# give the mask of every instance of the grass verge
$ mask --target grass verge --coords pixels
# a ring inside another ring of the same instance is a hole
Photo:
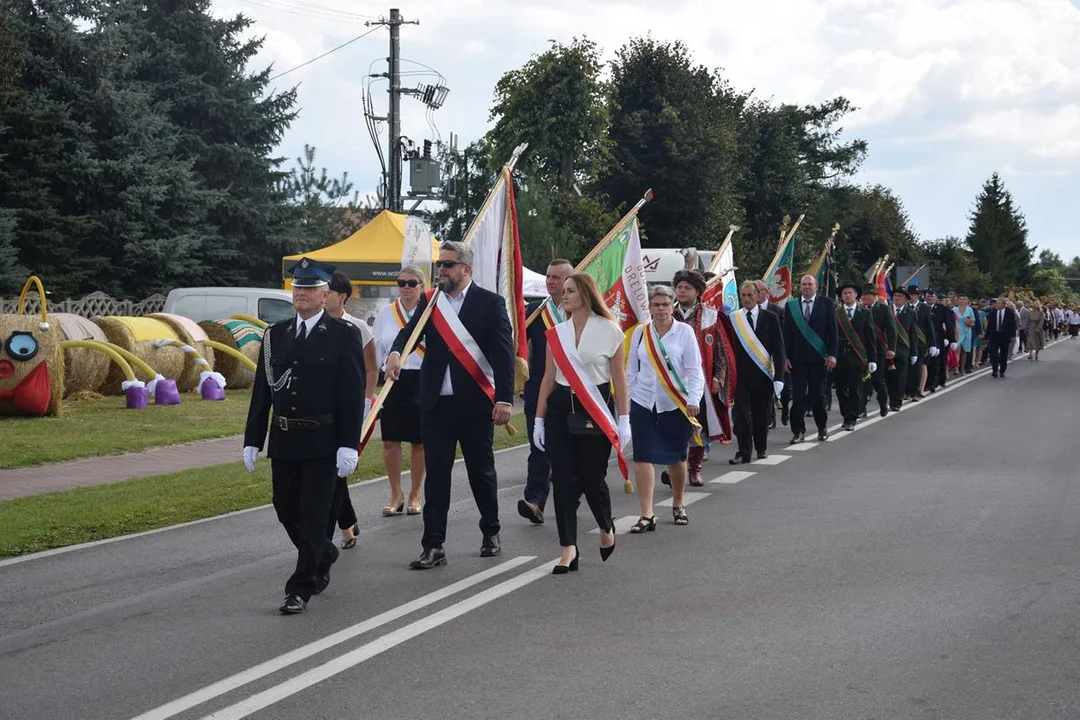
[[[227,390],[227,400],[221,402],[203,401],[198,394],[185,393],[179,406],[156,406],[151,402],[146,410],[125,410],[123,396],[109,396],[91,399],[65,401],[61,415],[54,417],[30,418],[0,418],[0,435],[3,439],[3,449],[0,453],[0,470],[87,457],[138,451],[157,446],[169,445],[239,434],[243,432],[251,394],[250,390]]]
[[[270,466],[266,458],[261,458],[254,473],[248,473],[241,462],[200,468],[182,472],[136,479],[113,484],[93,486],[0,502],[0,557],[8,557],[159,528],[266,504],[271,501]],[[380,447],[371,447],[361,458],[353,481],[375,478],[385,474]],[[495,450],[526,444],[524,415],[518,414],[512,420],[519,433],[512,437],[502,430],[495,430]],[[404,466],[410,465],[405,451]],[[357,506],[358,513],[366,510]]]

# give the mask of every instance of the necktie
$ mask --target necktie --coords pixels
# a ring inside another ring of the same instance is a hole
[[[302,342],[306,339],[307,335],[307,327],[306,322],[301,322],[300,325],[299,331],[296,338],[296,342]]]
[[[854,308],[848,308],[848,315],[849,319],[853,319]]]
[[[803,300],[803,306],[804,304],[803,311],[804,319],[808,320],[811,312],[811,300]]]
[[[997,326],[999,330],[1001,329],[1003,325],[1004,311],[999,311]]]
[[[751,310],[747,309],[746,312],[746,316],[749,324],[752,330],[755,330],[753,316]]]

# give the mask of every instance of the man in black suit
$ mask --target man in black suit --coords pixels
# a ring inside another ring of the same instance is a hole
[[[758,294],[758,303],[760,309],[769,311],[775,315],[780,323],[782,329],[785,318],[785,306],[771,302],[768,287],[764,281],[754,279],[753,283]],[[785,386],[780,398],[781,410],[781,425],[787,425],[789,420],[789,411],[791,403],[791,390],[790,375],[785,371],[783,379]],[[770,418],[769,429],[776,428],[775,403],[770,403],[769,408]]]
[[[930,311],[939,351],[933,366],[934,373],[928,381],[927,388],[932,394],[939,387],[945,387],[948,373],[948,354],[950,347],[956,346],[956,316],[952,309],[943,303],[946,294],[932,289],[927,291],[927,298],[930,305]]]
[[[809,401],[817,428],[819,441],[827,440],[826,373],[833,370],[837,364],[838,332],[834,303],[831,298],[817,295],[817,282],[813,275],[804,275],[800,282],[800,297],[788,301],[784,326],[784,344],[787,354],[787,365],[792,381],[792,409],[790,420],[793,433],[792,444],[805,440],[805,414],[807,400]]]
[[[524,518],[535,524],[542,524],[544,520],[543,511],[549,494],[550,480],[550,464],[545,452],[535,446],[532,438],[539,391],[545,370],[547,341],[545,333],[549,326],[545,320],[545,315],[540,315],[526,330],[529,347],[529,378],[523,386],[524,409],[530,446],[530,451],[527,462],[527,476],[522,498],[518,503],[518,512]],[[526,317],[530,317],[540,308],[546,305],[553,322],[558,323],[563,321],[561,306],[563,282],[574,270],[573,265],[566,259],[555,259],[549,265],[546,272],[546,290],[551,298],[526,305]]]
[[[876,370],[871,373],[871,378],[864,383],[863,418],[867,413],[866,408],[871,393],[876,390],[879,406],[880,416],[885,417],[890,410],[887,378],[887,372],[896,373],[897,335],[896,321],[887,303],[878,299],[876,286],[872,283],[866,283],[863,288],[862,301],[863,305],[871,313],[875,338],[874,349],[870,354],[876,357]]]
[[[425,490],[423,552],[409,567],[424,570],[446,563],[444,545],[450,501],[451,476],[457,445],[461,446],[471,488],[481,516],[479,525],[483,538],[479,555],[492,558],[500,553],[497,481],[493,451],[494,425],[507,425],[512,413],[514,378],[514,356],[512,331],[503,297],[472,283],[472,249],[463,243],[443,242],[439,251],[437,307],[423,330],[426,349],[417,390],[425,450]],[[421,298],[410,322],[401,330],[386,361],[386,376],[394,380],[400,375],[401,354],[430,301],[428,295]],[[461,358],[472,364],[481,377],[470,374]],[[470,346],[479,351],[479,357],[469,352]]]
[[[992,376],[996,378],[1005,376],[1012,340],[1017,332],[1017,325],[1015,313],[1006,306],[1006,298],[1000,296],[996,302],[994,310],[987,316],[986,336],[988,340],[990,360],[992,367]]]
[[[273,503],[278,517],[298,552],[296,567],[285,586],[286,597],[279,609],[284,615],[303,612],[312,595],[322,592],[329,583],[329,569],[338,557],[338,549],[326,531],[337,510],[333,507],[338,477],[348,477],[356,468],[363,417],[366,375],[362,335],[357,328],[345,320],[330,317],[324,310],[330,277],[335,269],[304,258],[292,269],[293,303],[298,313],[295,318],[272,325],[264,333],[245,429],[243,455],[248,471],[254,471],[256,459],[263,446],[272,409],[267,455],[271,460]]]
[[[861,288],[859,284],[852,282],[839,286],[842,305],[836,309],[839,333],[837,364],[833,374],[839,408],[843,418],[843,430],[854,430],[863,409],[863,396],[862,391],[864,378],[870,378],[877,369],[877,355],[875,347],[874,324],[870,311],[858,303]]]
[[[785,364],[785,350],[781,325],[774,314],[760,308],[758,304],[758,293],[752,281],[743,281],[739,290],[741,308],[732,312],[732,321],[735,337],[731,338],[736,358],[737,380],[733,416],[733,430],[738,440],[738,453],[728,462],[733,465],[751,462],[751,449],[755,447],[759,460],[767,457],[769,410],[774,398],[781,395],[784,385],[782,380]],[[737,327],[742,326],[755,336],[772,362],[773,375],[769,376],[753,359],[746,346],[752,340],[740,336]]]

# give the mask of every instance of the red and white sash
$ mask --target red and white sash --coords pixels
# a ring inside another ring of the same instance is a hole
[[[730,373],[730,359],[724,347],[716,348],[714,343],[723,331],[717,327],[719,312],[714,308],[699,304],[694,320],[694,328],[702,359],[704,375],[706,384],[704,410],[709,435],[711,439],[719,439],[724,437],[717,407],[716,399],[709,386],[713,375],[714,356],[715,352],[723,352],[728,360],[726,364]]]
[[[620,445],[616,421],[602,395],[585,368],[575,343],[573,323],[566,322],[555,325],[544,332],[554,361],[569,383],[572,390],[589,415],[597,424],[615,449],[619,467],[624,479],[628,479],[628,467]]]
[[[416,310],[415,306],[412,313],[406,311],[399,298],[392,303],[392,313],[399,330],[405,327],[411,319]],[[426,349],[427,348],[422,338],[416,345],[413,351],[423,358]]]
[[[467,372],[477,383],[494,405],[495,399],[494,373],[492,368],[476,341],[462,323],[445,293],[439,292],[431,317],[432,322],[450,351]]]

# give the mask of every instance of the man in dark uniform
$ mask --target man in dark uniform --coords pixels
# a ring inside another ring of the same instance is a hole
[[[870,311],[858,304],[861,287],[858,283],[850,282],[838,287],[842,303],[836,310],[838,330],[838,348],[837,363],[833,373],[839,407],[843,420],[842,430],[854,430],[857,420],[862,413],[862,388],[864,378],[871,376],[877,369],[873,323]]]
[[[886,383],[889,395],[890,409],[895,412],[900,410],[906,395],[909,373],[916,372],[919,359],[915,329],[915,310],[909,305],[910,296],[905,288],[899,287],[894,290],[890,310],[895,322],[897,340],[894,367],[886,369]]]
[[[545,452],[535,446],[532,437],[540,387],[545,370],[546,350],[547,346],[545,333],[552,323],[558,324],[564,320],[561,307],[563,282],[574,270],[573,265],[566,259],[555,259],[549,265],[546,272],[546,289],[550,298],[529,304],[526,308],[526,317],[531,317],[540,307],[545,307],[544,311],[526,330],[529,347],[529,377],[523,388],[524,411],[530,447],[527,465],[527,476],[522,498],[518,503],[518,512],[524,518],[535,524],[542,524],[544,520],[543,512],[550,490],[550,464]]]
[[[785,310],[784,339],[787,366],[792,382],[792,407],[790,423],[793,434],[791,445],[805,440],[805,410],[808,402],[812,410],[820,441],[827,440],[826,375],[836,367],[838,346],[837,321],[833,299],[817,295],[817,282],[813,275],[804,275],[800,282],[800,297],[790,299]]]
[[[512,413],[514,385],[514,361],[513,334],[504,298],[472,282],[473,249],[463,243],[445,242],[441,246],[437,263],[439,294],[431,320],[423,329],[426,350],[417,389],[417,402],[420,407],[426,464],[423,547],[420,556],[409,565],[413,569],[429,569],[446,563],[444,547],[451,496],[451,475],[459,442],[473,495],[481,516],[479,524],[482,534],[480,557],[495,557],[501,553],[497,476],[493,451],[494,425],[507,425]],[[410,322],[401,330],[386,361],[386,376],[394,380],[400,375],[401,353],[423,314],[430,299],[426,295],[421,298]],[[467,369],[463,360],[483,374],[478,378]],[[480,361],[490,369],[490,378]]]
[[[785,306],[771,302],[766,282],[754,279],[753,284],[757,293],[757,299],[760,309],[773,313],[780,323],[781,328],[783,328],[785,317]],[[779,399],[781,407],[781,417],[780,421],[782,425],[787,425],[789,421],[789,414],[791,402],[791,383],[790,374],[786,370],[783,378],[784,388]],[[769,428],[773,430],[776,426],[775,408],[776,402],[769,405]]]
[[[950,347],[954,346],[956,341],[956,317],[952,309],[943,302],[944,293],[928,289],[927,296],[930,305],[931,319],[938,341],[937,345],[939,353],[933,364],[935,373],[928,379],[927,386],[931,393],[935,392],[938,387],[945,387],[948,370],[947,358]]]
[[[329,570],[339,553],[326,528],[336,513],[333,507],[338,476],[347,477],[355,470],[362,426],[366,375],[361,331],[345,320],[330,317],[323,309],[334,268],[303,258],[293,269],[293,301],[297,316],[266,328],[256,372],[245,432],[243,454],[248,471],[253,471],[271,420],[267,453],[271,463],[274,508],[298,553],[296,568],[285,584],[286,597],[279,610],[286,615],[303,612],[311,596],[322,592],[329,584]]]
[[[896,323],[888,304],[879,300],[877,296],[877,289],[873,283],[868,283],[863,286],[862,305],[870,311],[873,324],[875,340],[871,356],[875,358],[876,369],[864,384],[863,417],[866,417],[866,407],[872,392],[876,391],[881,417],[885,417],[890,411],[886,372],[895,372],[897,338]]]
[[[929,305],[921,300],[921,292],[917,284],[912,284],[907,288],[912,310],[915,314],[915,334],[913,338],[913,349],[917,347],[917,352],[912,354],[919,360],[910,367],[907,382],[907,398],[915,402],[925,397],[923,392],[928,374],[928,365],[932,359],[938,356],[939,352]]]

